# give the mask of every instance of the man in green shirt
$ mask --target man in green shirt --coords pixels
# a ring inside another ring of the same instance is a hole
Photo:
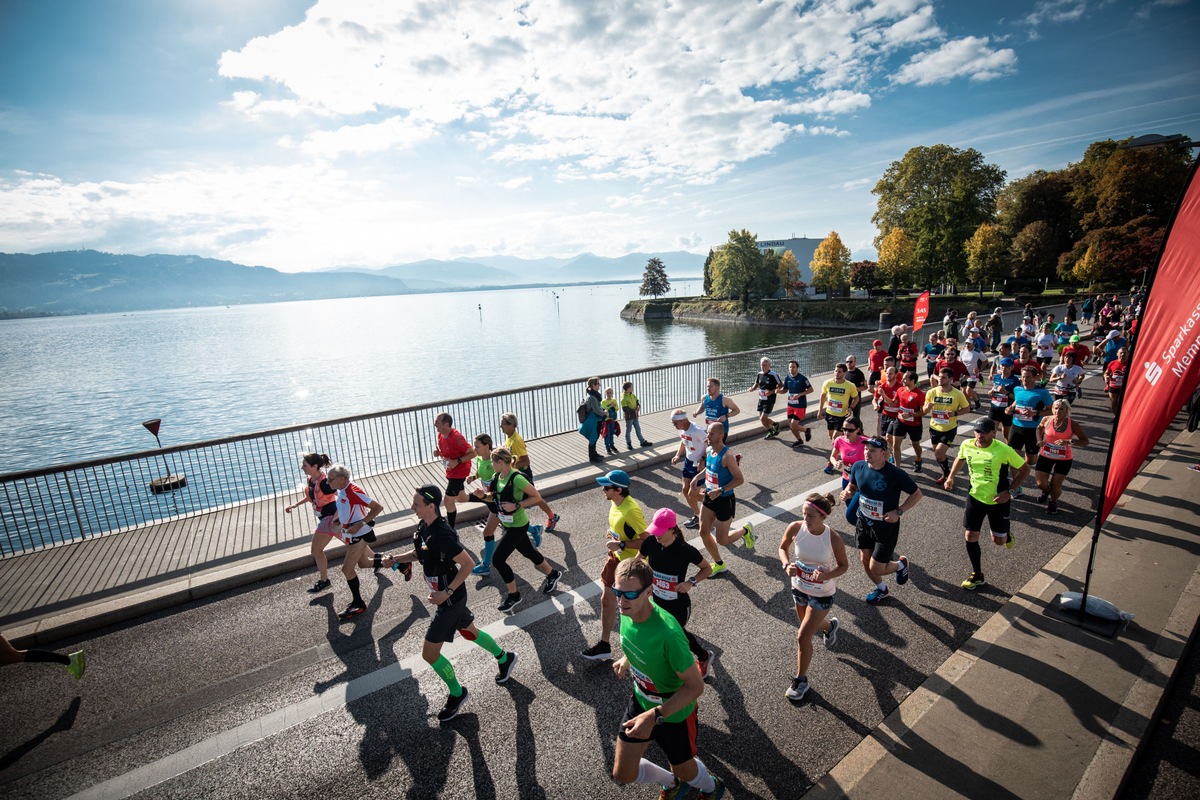
[[[963,518],[966,546],[973,572],[961,585],[963,589],[972,590],[986,582],[981,567],[981,550],[979,539],[983,521],[987,518],[994,544],[1011,548],[1016,544],[1010,530],[1009,514],[1011,501],[1010,486],[1020,485],[1031,469],[1024,457],[1007,444],[995,440],[996,421],[986,418],[976,428],[973,441],[964,442],[944,484],[946,490],[953,490],[954,479],[965,462],[971,483]],[[1015,468],[1016,472],[1010,479],[1009,468]]]
[[[660,784],[663,788],[662,797],[674,798],[693,786],[705,800],[714,800],[724,795],[724,783],[710,774],[696,754],[696,701],[705,689],[699,668],[690,651],[684,631],[675,618],[651,601],[654,573],[646,561],[639,557],[622,560],[617,567],[613,585],[602,588],[616,597],[621,615],[621,633],[624,656],[612,665],[619,679],[631,674],[635,684],[616,743],[613,776],[618,783]],[[642,757],[652,741],[657,742],[671,766],[670,772]]]

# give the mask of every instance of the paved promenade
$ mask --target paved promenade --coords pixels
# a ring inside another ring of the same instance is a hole
[[[927,554],[913,583],[922,591],[883,615],[893,623],[932,614],[975,629],[910,684],[915,632],[878,627],[878,614],[849,597],[866,650],[851,648],[840,660],[869,676],[877,669],[883,719],[864,727],[832,682],[818,683],[814,709],[828,708],[840,730],[859,743],[836,751],[833,762],[806,764],[793,775],[774,773],[795,768],[787,758],[786,728],[762,723],[784,753],[761,749],[759,765],[730,760],[744,771],[737,797],[778,796],[878,798],[1108,798],[1116,795],[1200,617],[1200,474],[1186,468],[1200,459],[1200,436],[1180,431],[1177,423],[1127,492],[1101,537],[1092,592],[1138,615],[1114,640],[1097,636],[1044,612],[1054,594],[1081,587],[1092,530],[1081,511],[1067,517],[1077,531],[1041,558],[1024,586],[998,587],[973,599],[978,609],[990,609],[973,624],[969,607],[958,618],[946,616],[962,593],[947,582],[952,577]],[[93,636],[101,626],[312,566],[306,541],[267,552],[250,547],[244,558],[216,556],[191,535],[169,543],[121,534],[0,562],[0,612],[6,634],[27,641]],[[593,486],[594,476],[618,465],[649,481],[645,468],[667,461],[675,448],[666,412],[644,418],[644,434],[658,445],[613,457],[601,465],[579,465],[585,443],[574,433],[528,443],[540,485],[551,498]],[[391,509],[406,508],[412,486],[437,477],[429,467],[363,481],[388,509],[385,539],[406,537],[412,521]],[[949,506],[934,528],[954,564],[963,561],[960,532],[953,532],[953,508]],[[733,438],[744,442],[761,434],[749,395],[735,396],[745,413],[733,421]],[[752,709],[751,671],[739,683],[723,682],[714,690],[724,706],[740,687]],[[739,558],[728,584],[745,595],[752,575]],[[1107,431],[1098,430],[1097,414],[1086,423],[1098,446],[1107,444]],[[555,660],[554,651],[538,647],[543,674]],[[1037,526],[1040,512],[1027,500],[1019,508]],[[724,658],[735,675],[734,643],[731,639]],[[888,714],[887,696],[900,689],[899,705]],[[52,608],[27,605],[53,592]],[[1099,483],[1100,471],[1091,463],[1085,480]],[[876,663],[886,650],[896,651],[896,662]],[[751,455],[759,469],[769,468],[760,450]],[[188,555],[138,560],[159,551]],[[765,540],[763,556],[769,563],[775,542]],[[441,797],[468,797],[447,785]],[[35,588],[14,588],[13,581],[34,581]],[[66,585],[65,575],[79,577],[76,589]],[[322,648],[304,660],[329,658]],[[544,796],[561,796],[548,783]],[[905,536],[935,534],[915,528]],[[717,631],[698,630],[716,642]],[[579,601],[591,597],[584,585]]]

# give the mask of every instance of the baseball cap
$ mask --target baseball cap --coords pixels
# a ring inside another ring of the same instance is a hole
[[[1000,360],[1001,366],[1015,366],[1015,360],[1007,357]]]
[[[977,431],[984,433],[993,433],[996,429],[996,421],[990,418],[986,418],[977,424]]]
[[[888,445],[881,437],[872,437],[868,437],[864,439],[864,444],[877,449],[888,450]]]
[[[422,497],[428,502],[438,506],[442,503],[443,497],[441,489],[435,485],[427,484],[416,489],[416,493]]]
[[[668,508],[664,508],[657,511],[654,515],[651,522],[645,529],[645,533],[656,537],[677,526],[677,517],[674,511]]]
[[[622,470],[613,470],[603,476],[596,478],[596,482],[600,485],[628,489],[630,485],[630,479],[627,473]]]
[[[1076,334],[1071,336],[1069,341],[1072,343],[1077,343],[1081,341],[1081,340],[1080,336]]]
[[[882,340],[878,339],[877,339],[873,341],[873,346],[877,345],[881,345],[883,344]]]
[[[1118,330],[1114,329],[1109,332],[1105,340],[1111,340],[1119,337],[1120,334]]]

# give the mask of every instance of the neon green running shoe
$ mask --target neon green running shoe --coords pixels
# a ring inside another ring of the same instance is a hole
[[[747,522],[743,527],[744,533],[742,538],[747,550],[754,550],[756,540],[753,534],[753,527],[751,523]]]
[[[77,680],[82,678],[86,668],[86,661],[84,651],[79,651],[74,653],[70,654],[70,661],[66,668],[69,673]]]

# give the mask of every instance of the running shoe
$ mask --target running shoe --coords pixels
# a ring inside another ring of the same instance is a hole
[[[499,685],[504,684],[508,680],[513,669],[518,659],[518,655],[513,652],[506,652],[506,660],[503,662],[498,662],[498,673],[494,681]]]
[[[456,697],[452,694],[448,696],[445,704],[442,709],[437,715],[438,721],[444,723],[449,721],[457,715],[468,698],[468,691],[466,687],[462,687],[462,693]]]
[[[712,776],[714,781],[714,790],[711,792],[702,792],[697,794],[697,800],[718,800],[724,796],[725,790],[725,786],[722,780],[716,776]]]
[[[1038,496],[1036,502],[1040,504],[1046,503],[1049,498],[1048,492],[1042,491]]]
[[[1047,503],[1047,514],[1058,514],[1058,506],[1057,501],[1053,500],[1049,500]]]
[[[591,660],[612,660],[612,653],[611,646],[608,642],[601,640],[591,647],[581,652],[581,655],[585,658]]]
[[[560,571],[556,570],[552,570],[544,579],[540,588],[541,593],[548,595],[555,590],[562,575]]]
[[[475,527],[481,531],[486,529],[487,523],[486,518],[477,523]]]
[[[805,428],[804,433],[805,437],[805,441],[807,442],[811,441],[812,437],[812,433],[810,428]]]
[[[940,486],[943,486],[945,481],[949,476],[944,474],[939,476],[934,479],[934,482]]]
[[[825,474],[829,475],[833,475],[837,474],[837,469],[836,471],[830,462],[823,470]]]
[[[742,538],[747,550],[753,550],[755,546],[755,538],[753,534],[753,527],[751,523],[747,522],[743,527],[744,533]]]
[[[1015,539],[1011,531],[1006,534],[1005,549],[1013,549],[1015,546]]]
[[[913,473],[920,473],[923,468],[923,461],[919,460],[914,462],[913,469]]]
[[[824,647],[829,648],[835,645],[840,625],[838,618],[834,617],[828,619],[830,626],[828,631],[824,633],[823,637]]]
[[[546,522],[545,529],[546,532],[554,532],[558,523],[561,521],[561,516],[556,513]]]
[[[973,590],[980,586],[985,584],[986,582],[982,574],[973,572],[970,576],[961,583],[961,588],[968,590]]]
[[[792,681],[786,693],[786,697],[790,700],[794,701],[798,701],[802,699],[809,689],[809,683],[806,677],[795,677]]]
[[[86,667],[86,660],[84,650],[69,654],[69,662],[66,666],[67,671],[77,680],[83,677]]]
[[[804,442],[798,439],[792,443],[791,447],[795,448],[799,448],[804,446]]]
[[[312,587],[307,590],[308,593],[313,594],[317,594],[323,592],[331,587],[331,581],[327,579],[324,580],[318,579]]]
[[[685,523],[683,527],[687,529],[698,529],[699,525],[699,520],[698,516],[693,516]]]
[[[688,785],[682,782],[677,778],[675,778],[671,787],[663,786],[660,792],[659,800],[677,800]]]
[[[399,572],[403,575],[405,582],[410,581],[412,577],[412,562],[408,562],[402,563],[397,561],[393,561],[392,569]]]
[[[898,556],[898,562],[901,567],[897,570],[896,577],[896,581],[897,585],[903,585],[907,583],[909,579],[909,564],[906,556]]]
[[[472,569],[472,574],[478,576],[485,576],[490,575],[491,569],[490,564],[482,562]]]
[[[773,422],[771,431],[773,435],[777,435],[780,430],[780,424],[777,422]]]
[[[1010,496],[1014,498],[1020,497],[1024,494],[1021,487],[1019,487],[1010,490]]]
[[[714,577],[719,574],[727,570],[728,568],[727,564],[722,561],[712,564],[712,569],[709,577]]]
[[[769,430],[764,436],[763,439],[766,440],[770,440],[776,438],[776,434]]]
[[[539,525],[529,525],[529,531],[534,547],[539,548],[542,542],[542,537],[543,527]]]
[[[351,603],[345,610],[338,615],[338,619],[341,621],[345,621],[357,616],[365,612],[366,608],[365,604],[361,603]]]
[[[882,588],[876,587],[864,597],[866,602],[873,605],[878,603],[885,599],[889,596],[889,591],[886,585]]]
[[[511,613],[520,603],[522,599],[519,593],[514,592],[508,594],[502,603],[497,608],[497,610],[507,613]]]
[[[715,660],[715,654],[710,650],[706,650],[707,658],[703,661],[698,661],[698,665],[701,673],[702,679],[707,679],[708,675],[710,674],[711,668]]]

